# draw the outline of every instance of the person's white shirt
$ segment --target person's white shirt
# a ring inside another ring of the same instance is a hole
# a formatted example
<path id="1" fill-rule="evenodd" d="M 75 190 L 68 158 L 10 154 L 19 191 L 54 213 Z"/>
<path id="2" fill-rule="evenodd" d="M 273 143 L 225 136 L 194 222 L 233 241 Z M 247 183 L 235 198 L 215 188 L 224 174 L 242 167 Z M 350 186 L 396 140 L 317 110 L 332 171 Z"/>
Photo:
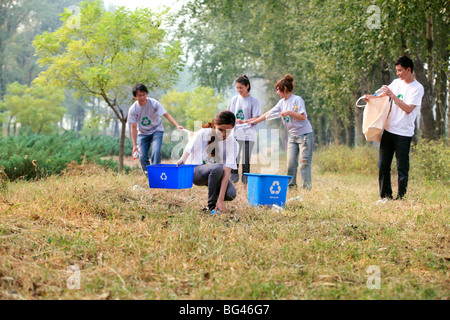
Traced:
<path id="1" fill-rule="evenodd" d="M 196 132 L 193 139 L 189 141 L 185 148 L 185 150 L 189 155 L 185 162 L 187 164 L 194 164 L 199 165 L 207 163 L 220 163 L 227 167 L 235 170 L 237 169 L 237 165 L 236 161 L 239 149 L 239 145 L 235 138 L 232 134 L 227 135 L 225 141 L 216 139 L 213 143 L 208 146 L 208 142 L 210 141 L 213 129 L 209 128 L 203 128 Z M 210 156 L 210 148 L 216 147 L 215 157 Z"/>
<path id="2" fill-rule="evenodd" d="M 384 129 L 391 133 L 402 136 L 410 137 L 414 136 L 415 122 L 420 109 L 424 92 L 424 88 L 417 80 L 407 83 L 400 79 L 395 79 L 388 87 L 399 99 L 409 105 L 413 105 L 416 107 L 408 114 L 404 111 L 394 102 L 392 102 L 392 107 Z"/>

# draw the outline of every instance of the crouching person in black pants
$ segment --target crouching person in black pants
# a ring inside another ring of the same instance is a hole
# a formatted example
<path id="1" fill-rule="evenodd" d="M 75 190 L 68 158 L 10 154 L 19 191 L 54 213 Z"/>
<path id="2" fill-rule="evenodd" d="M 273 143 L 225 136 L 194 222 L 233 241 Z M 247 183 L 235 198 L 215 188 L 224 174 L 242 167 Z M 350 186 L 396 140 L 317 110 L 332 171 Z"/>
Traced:
<path id="1" fill-rule="evenodd" d="M 192 140 L 188 144 L 185 149 L 181 158 L 177 161 L 177 165 L 184 164 L 194 164 L 198 165 L 194 170 L 194 177 L 193 181 L 195 185 L 208 187 L 208 199 L 207 210 L 211 211 L 222 212 L 226 211 L 225 201 L 232 201 L 236 196 L 236 190 L 230 180 L 231 170 L 237 170 L 236 160 L 239 149 L 239 145 L 231 133 L 236 121 L 235 115 L 229 111 L 222 111 L 210 122 L 202 126 L 203 128 L 197 132 Z"/>

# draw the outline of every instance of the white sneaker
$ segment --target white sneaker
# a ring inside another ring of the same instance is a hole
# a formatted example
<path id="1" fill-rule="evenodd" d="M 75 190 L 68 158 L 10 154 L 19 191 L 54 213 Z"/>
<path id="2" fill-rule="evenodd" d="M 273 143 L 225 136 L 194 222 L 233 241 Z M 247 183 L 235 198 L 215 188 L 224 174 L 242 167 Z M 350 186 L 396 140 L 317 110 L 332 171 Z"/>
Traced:
<path id="1" fill-rule="evenodd" d="M 382 198 L 384 199 L 381 199 L 377 201 L 376 202 L 377 205 L 385 204 L 386 203 L 392 199 L 386 198 Z"/>

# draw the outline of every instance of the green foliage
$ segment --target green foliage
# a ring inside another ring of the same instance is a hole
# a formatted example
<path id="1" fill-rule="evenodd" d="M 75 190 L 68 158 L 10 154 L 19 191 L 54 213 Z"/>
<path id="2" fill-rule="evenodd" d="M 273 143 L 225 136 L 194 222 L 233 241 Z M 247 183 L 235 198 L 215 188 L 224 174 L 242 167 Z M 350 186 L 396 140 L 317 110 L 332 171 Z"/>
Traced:
<path id="1" fill-rule="evenodd" d="M 322 148 L 315 156 L 315 161 L 319 167 L 319 171 L 322 173 L 326 172 L 346 174 L 353 173 L 375 175 L 378 169 L 377 165 L 378 161 L 378 152 L 376 148 L 369 146 L 350 148 L 351 147 L 340 145 L 342 146 L 331 146 Z"/>
<path id="2" fill-rule="evenodd" d="M 448 184 L 450 183 L 450 148 L 442 141 L 429 141 L 423 140 L 413 147 L 412 160 L 412 171 L 415 177 L 424 179 L 430 181 L 439 181 Z"/>
<path id="3" fill-rule="evenodd" d="M 297 84 L 293 92 L 304 97 L 308 114 L 320 143 L 324 144 L 330 140 L 340 141 L 352 145 L 355 140 L 352 133 L 356 131 L 362 142 L 362 131 L 355 123 L 355 118 L 359 116 L 355 110 L 354 103 L 361 95 L 373 92 L 383 84 L 392 81 L 395 76 L 394 62 L 402 53 L 411 56 L 415 61 L 426 60 L 427 69 L 421 82 L 432 86 L 437 75 L 448 73 L 449 50 L 442 50 L 449 47 L 448 33 L 450 20 L 447 0 L 425 1 L 400 1 L 370 0 L 348 1 L 322 0 L 257 0 L 244 3 L 228 0 L 221 1 L 209 0 L 193 0 L 184 6 L 180 14 L 185 16 L 184 21 L 179 24 L 179 34 L 187 43 L 187 48 L 195 61 L 192 68 L 202 85 L 225 90 L 237 76 L 244 73 L 250 76 L 265 79 L 269 89 L 286 73 L 294 75 Z M 430 22 L 433 27 L 431 31 L 432 36 L 427 43 L 425 35 Z M 274 93 L 268 96 L 270 102 L 275 102 L 278 98 Z M 379 20 L 377 26 L 370 25 L 372 19 Z M 369 9 L 376 5 L 379 15 Z M 448 84 L 444 76 L 439 83 Z M 439 92 L 447 92 L 444 87 Z"/>
<path id="4" fill-rule="evenodd" d="M 170 92 L 161 98 L 161 103 L 165 108 L 177 121 L 181 125 L 189 130 L 198 130 L 199 128 L 194 128 L 194 122 L 201 122 L 202 124 L 212 120 L 219 110 L 220 106 L 225 102 L 221 95 L 216 95 L 213 88 L 207 87 L 197 87 L 191 92 L 185 91 L 180 93 L 176 89 Z"/>
<path id="5" fill-rule="evenodd" d="M 108 136 L 88 137 L 78 137 L 74 132 L 66 132 L 61 135 L 56 134 L 47 136 L 34 134 L 27 136 L 23 135 L 0 140 L 0 165 L 3 169 L 3 173 L 11 180 L 22 178 L 27 180 L 44 177 L 49 175 L 61 173 L 72 160 L 78 163 L 93 161 L 108 168 L 117 168 L 117 162 L 110 160 L 102 160 L 101 157 L 119 154 L 119 139 L 113 138 Z M 131 141 L 127 139 L 125 149 L 131 156 L 132 145 Z"/>
<path id="6" fill-rule="evenodd" d="M 31 86 L 23 85 L 16 82 L 8 85 L 6 94 L 4 96 L 4 106 L 9 112 L 9 116 L 14 119 L 16 123 L 20 123 L 23 128 L 30 128 L 32 132 L 47 134 L 53 131 L 52 125 L 59 121 L 65 115 L 65 110 L 61 105 L 64 100 L 64 94 L 62 89 L 54 89 L 43 85 Z"/>
<path id="7" fill-rule="evenodd" d="M 63 85 L 74 89 L 81 95 L 101 97 L 110 107 L 118 107 L 121 103 L 129 101 L 131 93 L 129 87 L 138 82 L 145 83 L 150 90 L 155 88 L 168 89 L 174 82 L 182 66 L 180 57 L 181 51 L 179 43 L 166 41 L 166 32 L 160 28 L 166 13 L 154 14 L 148 9 L 144 8 L 133 11 L 121 7 L 113 12 L 108 12 L 103 10 L 99 1 L 89 2 L 85 1 L 80 4 L 79 24 L 75 27 L 71 25 L 73 18 L 71 12 L 65 12 L 62 16 L 64 26 L 52 33 L 46 32 L 36 37 L 34 43 L 40 64 L 49 67 L 39 75 L 38 82 L 49 82 L 54 85 Z"/>
<path id="8" fill-rule="evenodd" d="M 133 11 L 128 10 L 124 7 L 120 7 L 113 12 L 108 12 L 102 9 L 101 1 L 85 1 L 80 4 L 80 14 L 75 17 L 68 11 L 61 15 L 64 26 L 52 33 L 46 32 L 36 37 L 33 43 L 39 58 L 38 63 L 48 68 L 40 74 L 35 83 L 48 83 L 54 86 L 62 86 L 75 90 L 77 96 L 101 98 L 109 107 L 117 119 L 125 126 L 127 118 L 127 110 L 132 100 L 130 87 L 137 83 L 145 83 L 150 91 L 155 89 L 164 90 L 170 88 L 176 80 L 183 65 L 181 56 L 182 52 L 180 43 L 167 40 L 166 30 L 160 27 L 169 17 L 167 12 L 155 13 L 146 8 L 137 9 Z M 123 149 L 119 154 L 119 172 L 123 162 Z M 121 134 L 121 142 L 126 138 Z"/>

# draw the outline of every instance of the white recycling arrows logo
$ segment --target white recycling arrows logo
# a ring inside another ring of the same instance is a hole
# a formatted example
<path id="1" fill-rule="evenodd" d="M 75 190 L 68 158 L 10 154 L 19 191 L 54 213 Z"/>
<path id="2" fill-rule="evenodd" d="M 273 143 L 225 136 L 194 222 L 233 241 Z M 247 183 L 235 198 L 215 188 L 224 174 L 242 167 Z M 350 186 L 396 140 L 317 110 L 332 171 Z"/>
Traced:
<path id="1" fill-rule="evenodd" d="M 279 183 L 279 181 L 274 181 L 271 186 L 270 189 L 271 194 L 279 194 L 281 191 L 281 187 Z M 276 191 L 275 189 L 274 191 L 275 187 L 277 187 Z"/>
<path id="2" fill-rule="evenodd" d="M 163 172 L 160 177 L 162 181 L 163 180 L 167 180 L 167 175 Z"/>

